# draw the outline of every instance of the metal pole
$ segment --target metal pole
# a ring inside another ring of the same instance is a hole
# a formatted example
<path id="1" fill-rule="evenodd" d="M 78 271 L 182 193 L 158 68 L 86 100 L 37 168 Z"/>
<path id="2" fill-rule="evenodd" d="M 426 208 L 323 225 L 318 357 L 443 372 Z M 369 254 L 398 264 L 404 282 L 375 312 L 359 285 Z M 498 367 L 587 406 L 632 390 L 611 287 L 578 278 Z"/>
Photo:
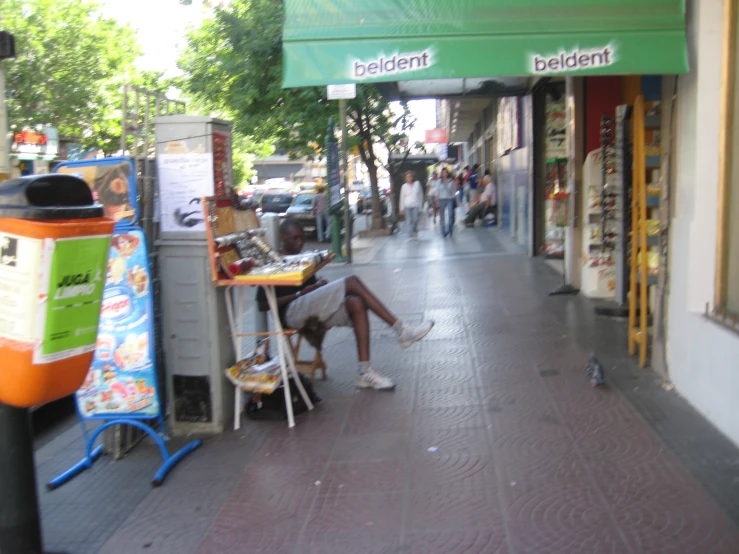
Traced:
<path id="1" fill-rule="evenodd" d="M 7 113 L 5 103 L 5 77 L 4 75 L 2 62 L 0 59 L 0 140 L 2 143 L 0 146 L 0 182 L 10 177 L 10 163 L 8 153 L 9 145 L 7 139 L 8 132 L 7 121 Z"/>
<path id="2" fill-rule="evenodd" d="M 343 172 L 344 202 L 344 218 L 346 261 L 348 263 L 352 263 L 352 252 L 351 247 L 352 233 L 351 216 L 348 196 L 349 192 L 348 181 L 348 155 L 347 142 L 348 138 L 347 119 L 347 101 L 344 99 L 339 99 L 340 122 L 342 135 L 341 148 L 342 166 Z"/>
<path id="3" fill-rule="evenodd" d="M 36 485 L 36 479 L 31 427 L 28 409 L 13 407 L 0 403 L 0 481 L 0 551 L 4 554 L 42 554 L 41 530 Z"/>
<path id="4" fill-rule="evenodd" d="M 0 492 L 0 551 L 4 554 L 42 554 L 41 530 L 36 485 L 36 480 L 31 427 L 28 409 L 11 407 L 0 402 Z M 0 140 L 7 141 L 7 126 L 3 69 L 0 61 Z M 0 163 L 1 181 L 6 171 L 10 171 L 6 144 L 2 146 Z"/>

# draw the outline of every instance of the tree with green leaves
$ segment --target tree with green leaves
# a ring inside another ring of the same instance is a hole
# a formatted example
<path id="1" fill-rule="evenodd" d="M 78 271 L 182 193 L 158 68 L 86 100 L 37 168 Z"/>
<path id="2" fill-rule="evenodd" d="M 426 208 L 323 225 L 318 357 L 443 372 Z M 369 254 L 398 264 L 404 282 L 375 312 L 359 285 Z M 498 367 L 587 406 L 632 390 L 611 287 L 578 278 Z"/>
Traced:
<path id="1" fill-rule="evenodd" d="M 120 104 L 120 87 L 135 75 L 134 62 L 139 55 L 139 47 L 133 29 L 101 15 L 100 6 L 93 0 L 0 0 L 0 28 L 15 34 L 17 58 L 5 61 L 3 65 L 6 75 L 8 119 L 11 129 L 49 125 L 58 127 L 60 136 L 75 139 L 89 147 L 99 148 L 109 154 L 119 148 L 121 127 Z"/>
<path id="2" fill-rule="evenodd" d="M 338 117 L 338 103 L 327 101 L 325 87 L 282 89 L 282 45 L 283 3 L 278 0 L 233 0 L 224 8 L 215 8 L 212 15 L 188 35 L 188 46 L 178 64 L 184 74 L 181 88 L 199 99 L 211 110 L 225 115 L 234 122 L 235 130 L 259 143 L 266 141 L 277 142 L 294 156 L 321 157 L 329 117 Z M 390 105 L 372 85 L 358 85 L 356 99 L 348 101 L 348 127 L 350 135 L 350 147 L 357 146 L 371 180 L 373 213 L 372 227 L 376 229 L 384 226 L 379 200 L 377 173 L 381 165 L 389 166 L 388 151 L 409 150 L 401 145 L 401 140 L 413 126 L 414 119 L 405 105 L 399 115 L 392 112 Z"/>

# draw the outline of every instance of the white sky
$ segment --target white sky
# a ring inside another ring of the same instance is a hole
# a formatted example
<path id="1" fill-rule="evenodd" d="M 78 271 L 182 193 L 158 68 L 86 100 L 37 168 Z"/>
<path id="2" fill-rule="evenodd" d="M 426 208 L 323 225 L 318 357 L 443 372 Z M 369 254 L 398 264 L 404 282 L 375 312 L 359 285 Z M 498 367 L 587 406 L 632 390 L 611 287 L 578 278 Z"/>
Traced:
<path id="1" fill-rule="evenodd" d="M 186 45 L 185 36 L 189 26 L 197 26 L 203 16 L 202 0 L 193 0 L 191 6 L 182 6 L 178 0 L 102 0 L 104 14 L 121 22 L 127 23 L 136 30 L 143 54 L 137 63 L 138 69 L 164 71 L 168 77 L 180 73 L 176 66 L 179 53 Z M 416 126 L 410 134 L 411 142 L 424 140 L 426 130 L 434 128 L 436 123 L 436 107 L 435 100 L 417 100 L 409 102 L 410 111 L 417 117 Z"/>
<path id="2" fill-rule="evenodd" d="M 411 144 L 417 141 L 425 141 L 425 131 L 435 128 L 436 124 L 436 100 L 414 100 L 409 102 L 409 107 L 411 112 L 417 119 L 415 127 L 409 134 Z"/>
<path id="3" fill-rule="evenodd" d="M 178 0 L 103 0 L 103 13 L 123 23 L 127 23 L 136 30 L 143 54 L 137 64 L 140 69 L 165 71 L 168 76 L 178 72 L 176 65 L 180 50 L 184 48 L 186 41 L 185 36 L 189 25 L 197 26 L 203 15 L 202 0 L 194 0 L 190 6 L 182 6 Z"/>

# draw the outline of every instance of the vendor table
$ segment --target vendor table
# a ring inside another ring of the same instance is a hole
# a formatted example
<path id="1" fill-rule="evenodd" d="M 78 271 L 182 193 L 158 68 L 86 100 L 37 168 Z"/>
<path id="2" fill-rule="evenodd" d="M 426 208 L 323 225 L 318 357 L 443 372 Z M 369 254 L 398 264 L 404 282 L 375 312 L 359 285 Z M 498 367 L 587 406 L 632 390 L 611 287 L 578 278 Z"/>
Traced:
<path id="1" fill-rule="evenodd" d="M 217 237 L 258 229 L 260 223 L 253 209 L 239 209 L 240 199 L 233 197 L 207 197 L 202 199 L 206 231 L 210 255 L 210 265 L 214 286 L 225 287 L 227 312 L 230 330 L 237 362 L 243 360 L 242 338 L 264 335 L 273 335 L 277 337 L 282 383 L 285 388 L 285 400 L 288 424 L 291 429 L 295 425 L 289 376 L 292 375 L 293 381 L 309 410 L 313 410 L 313 405 L 300 380 L 295 359 L 289 340 L 280 320 L 276 294 L 276 286 L 290 286 L 299 287 L 335 258 L 335 254 L 330 254 L 322 259 L 321 263 L 287 273 L 253 274 L 234 276 L 220 268 L 217 260 L 223 249 L 216 244 Z M 276 329 L 273 333 L 244 333 L 245 295 L 247 290 L 255 286 L 263 286 Z M 235 397 L 235 410 L 234 429 L 240 428 L 243 405 L 243 393 L 247 388 L 237 386 Z"/>
<path id="2" fill-rule="evenodd" d="M 226 287 L 226 300 L 229 325 L 237 361 L 244 359 L 242 338 L 251 336 L 270 335 L 276 336 L 283 384 L 285 388 L 285 402 L 289 429 L 295 426 L 289 377 L 293 375 L 293 381 L 309 410 L 314 408 L 300 380 L 294 355 L 286 333 L 280 320 L 276 292 L 276 286 L 300 286 L 334 259 L 336 255 L 331 255 L 301 278 L 284 277 L 277 275 L 265 276 L 263 281 L 252 279 L 247 282 L 236 279 L 216 281 L 214 285 Z M 248 333 L 244 331 L 245 295 L 254 286 L 263 286 L 276 330 L 270 333 Z M 241 413 L 243 409 L 243 391 L 237 391 L 235 402 L 234 429 L 239 429 L 241 424 Z"/>

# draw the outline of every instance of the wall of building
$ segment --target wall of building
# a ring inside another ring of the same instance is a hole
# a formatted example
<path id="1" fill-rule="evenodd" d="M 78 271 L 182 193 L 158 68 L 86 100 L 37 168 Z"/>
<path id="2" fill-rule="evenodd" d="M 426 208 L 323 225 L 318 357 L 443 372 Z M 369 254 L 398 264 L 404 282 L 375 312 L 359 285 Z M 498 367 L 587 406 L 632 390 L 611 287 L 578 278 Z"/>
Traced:
<path id="1" fill-rule="evenodd" d="M 304 167 L 303 161 L 286 161 L 281 163 L 254 161 L 254 168 L 257 172 L 259 182 L 263 182 L 269 179 L 273 179 L 277 178 L 289 180 Z"/>
<path id="2" fill-rule="evenodd" d="M 716 256 L 718 166 L 722 41 L 722 20 L 723 0 L 689 0 L 689 36 L 691 73 L 678 78 L 678 97 L 674 151 L 673 205 L 670 235 L 670 272 L 667 337 L 667 358 L 670 378 L 679 392 L 705 416 L 739 446 L 739 337 L 704 318 L 705 304 L 713 300 Z"/>
<path id="3" fill-rule="evenodd" d="M 585 81 L 585 86 L 586 154 L 601 147 L 601 119 L 604 114 L 614 117 L 617 106 L 623 103 L 622 90 L 622 78 L 618 76 L 608 76 L 604 77 L 588 77 Z"/>

